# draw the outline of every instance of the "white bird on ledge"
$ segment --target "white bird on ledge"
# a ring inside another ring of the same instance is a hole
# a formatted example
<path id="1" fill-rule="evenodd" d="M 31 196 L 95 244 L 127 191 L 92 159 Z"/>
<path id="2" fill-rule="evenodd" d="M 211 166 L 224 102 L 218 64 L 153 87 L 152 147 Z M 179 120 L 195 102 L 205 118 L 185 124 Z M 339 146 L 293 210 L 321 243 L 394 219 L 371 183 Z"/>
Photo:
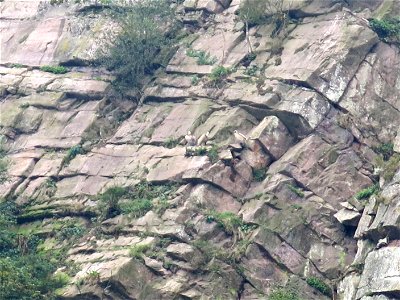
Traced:
<path id="1" fill-rule="evenodd" d="M 245 135 L 241 133 L 236 130 L 234 130 L 234 136 L 237 141 L 242 144 L 245 144 L 248 139 Z"/>

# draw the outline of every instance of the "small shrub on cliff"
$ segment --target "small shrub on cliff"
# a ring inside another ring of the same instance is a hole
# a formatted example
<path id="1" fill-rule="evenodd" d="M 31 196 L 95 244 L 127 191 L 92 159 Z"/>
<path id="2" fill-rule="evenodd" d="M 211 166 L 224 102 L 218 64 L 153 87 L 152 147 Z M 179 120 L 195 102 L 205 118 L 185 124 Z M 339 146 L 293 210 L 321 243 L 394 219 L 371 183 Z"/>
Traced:
<path id="1" fill-rule="evenodd" d="M 68 72 L 68 69 L 66 67 L 62 66 L 41 66 L 40 69 L 42 71 L 51 73 L 56 74 L 64 74 Z"/>
<path id="2" fill-rule="evenodd" d="M 65 166 L 69 164 L 78 154 L 85 154 L 86 152 L 82 147 L 81 145 L 74 145 L 76 146 L 71 147 L 67 152 L 65 157 L 63 158 L 62 165 Z"/>
<path id="3" fill-rule="evenodd" d="M 280 287 L 272 290 L 272 291 L 268 297 L 267 299 L 270 300 L 300 300 L 300 299 L 296 292 L 286 288 Z"/>
<path id="4" fill-rule="evenodd" d="M 51 253 L 38 251 L 37 246 L 40 241 L 37 236 L 29 234 L 18 234 L 14 226 L 16 225 L 16 215 L 18 211 L 12 202 L 3 202 L 0 199 L 0 299 L 37 300 L 52 299 L 55 295 L 55 290 L 65 284 L 65 282 L 53 274 L 56 269 L 55 257 Z"/>
<path id="5" fill-rule="evenodd" d="M 144 181 L 143 181 L 133 187 L 129 188 L 117 187 L 113 187 L 109 189 L 104 193 L 99 196 L 100 202 L 99 209 L 103 218 L 110 218 L 120 214 L 128 214 L 135 218 L 143 216 L 149 211 L 153 209 L 157 212 L 162 213 L 168 206 L 168 200 L 170 195 L 176 190 L 176 186 L 171 184 L 159 185 L 152 185 Z"/>
<path id="6" fill-rule="evenodd" d="M 197 58 L 197 64 L 200 65 L 213 65 L 217 60 L 215 57 L 211 56 L 211 54 L 202 50 L 199 50 L 189 49 L 186 51 L 186 55 L 193 58 Z"/>
<path id="7" fill-rule="evenodd" d="M 179 144 L 179 140 L 176 139 L 172 137 L 170 137 L 164 142 L 164 146 L 169 149 L 173 149 L 174 148 Z"/>
<path id="8" fill-rule="evenodd" d="M 382 157 L 378 157 L 376 160 L 375 164 L 380 170 L 380 176 L 382 176 L 386 182 L 392 180 L 397 171 L 400 167 L 400 154 L 395 153 L 395 154 L 390 157 L 389 160 L 385 161 Z"/>
<path id="9" fill-rule="evenodd" d="M 110 218 L 115 216 L 121 213 L 121 208 L 119 202 L 121 198 L 128 194 L 128 190 L 126 188 L 118 187 L 111 187 L 102 194 L 100 196 L 100 202 L 99 207 L 102 214 L 104 218 Z"/>
<path id="10" fill-rule="evenodd" d="M 142 258 L 142 257 L 147 251 L 151 249 L 151 246 L 148 244 L 137 244 L 130 248 L 129 254 L 131 257 L 138 258 Z"/>
<path id="11" fill-rule="evenodd" d="M 0 136 L 0 184 L 1 184 L 7 181 L 8 177 L 7 173 L 9 165 L 9 163 L 6 157 L 7 150 L 5 144 L 5 137 L 1 135 Z"/>
<path id="12" fill-rule="evenodd" d="M 240 231 L 244 232 L 248 232 L 256 228 L 256 225 L 245 223 L 240 217 L 235 214 L 231 212 L 222 212 L 210 211 L 206 213 L 206 221 L 210 223 L 215 221 L 226 233 L 230 234 L 234 234 Z"/>
<path id="13" fill-rule="evenodd" d="M 381 154 L 384 160 L 386 161 L 390 159 L 390 158 L 394 153 L 394 144 L 392 143 L 385 143 L 381 144 L 374 149 L 377 153 Z"/>
<path id="14" fill-rule="evenodd" d="M 121 213 L 126 214 L 130 214 L 134 217 L 136 218 L 140 217 L 144 215 L 153 208 L 152 200 L 148 199 L 134 199 L 120 204 L 120 207 Z"/>
<path id="15" fill-rule="evenodd" d="M 266 177 L 267 176 L 266 171 L 267 171 L 266 168 L 262 168 L 258 169 L 253 169 L 253 180 L 257 182 L 262 182 Z"/>
<path id="16" fill-rule="evenodd" d="M 306 195 L 304 193 L 299 187 L 289 184 L 287 186 L 290 191 L 291 191 L 299 197 L 302 198 Z"/>
<path id="17" fill-rule="evenodd" d="M 308 277 L 306 280 L 306 281 L 309 285 L 313 287 L 319 291 L 323 294 L 329 297 L 333 296 L 332 295 L 332 292 L 331 287 L 322 280 L 316 277 Z"/>
<path id="18" fill-rule="evenodd" d="M 373 195 L 379 192 L 379 186 L 380 185 L 376 184 L 364 189 L 363 189 L 356 194 L 355 197 L 356 199 L 360 200 L 367 199 Z"/>
<path id="19" fill-rule="evenodd" d="M 144 75 L 153 73 L 167 57 L 162 57 L 165 49 L 172 49 L 171 45 L 173 40 L 173 35 L 169 29 L 173 28 L 174 16 L 169 4 L 166 0 L 145 0 L 143 1 L 135 1 L 127 7 L 128 11 L 120 14 L 118 20 L 120 25 L 120 29 L 119 33 L 115 39 L 109 38 L 114 41 L 108 44 L 102 51 L 100 62 L 104 65 L 116 75 L 116 82 L 120 88 L 130 88 L 139 87 Z"/>
<path id="20" fill-rule="evenodd" d="M 211 86 L 221 88 L 226 81 L 227 76 L 233 72 L 233 69 L 224 67 L 225 66 L 218 66 L 214 68 L 213 68 L 211 73 L 209 76 L 209 78 Z"/>
<path id="21" fill-rule="evenodd" d="M 369 23 L 371 27 L 377 34 L 380 38 L 382 40 L 389 43 L 399 44 L 400 42 L 400 18 L 385 18 L 380 20 L 376 19 L 371 19 L 370 18 Z"/>
<path id="22" fill-rule="evenodd" d="M 248 53 L 254 53 L 251 44 L 249 30 L 251 26 L 259 25 L 266 22 L 270 20 L 271 22 L 275 24 L 275 28 L 271 34 L 271 36 L 277 35 L 286 25 L 288 17 L 286 10 L 288 10 L 288 6 L 290 5 L 290 1 L 284 0 L 245 0 L 241 2 L 239 10 L 239 16 L 241 20 L 245 23 L 245 27 L 246 39 L 248 47 Z"/>
<path id="23" fill-rule="evenodd" d="M 214 145 L 213 145 L 211 149 L 208 150 L 207 154 L 208 158 L 209 156 L 210 162 L 214 164 L 215 163 L 219 160 L 218 151 L 218 147 Z"/>

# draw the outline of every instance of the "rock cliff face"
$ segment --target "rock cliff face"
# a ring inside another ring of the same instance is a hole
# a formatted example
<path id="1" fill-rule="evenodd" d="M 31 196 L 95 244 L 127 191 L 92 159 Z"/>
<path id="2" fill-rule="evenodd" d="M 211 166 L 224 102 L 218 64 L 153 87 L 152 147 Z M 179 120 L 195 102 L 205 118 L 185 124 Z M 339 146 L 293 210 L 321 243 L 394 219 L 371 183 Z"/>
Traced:
<path id="1" fill-rule="evenodd" d="M 45 1 L 1 1 L 0 131 L 7 139 L 10 179 L 0 187 L 0 195 L 16 202 L 23 209 L 18 218 L 19 226 L 46 238 L 45 247 L 54 250 L 69 246 L 65 266 L 76 269 L 71 283 L 60 292 L 61 299 L 266 299 L 281 286 L 281 292 L 295 290 L 300 299 L 349 299 L 400 299 L 400 174 L 398 161 L 384 167 L 393 169 L 394 176 L 379 176 L 375 162 L 379 155 L 379 145 L 394 143 L 394 150 L 400 152 L 400 49 L 382 42 L 369 27 L 367 19 L 400 10 L 399 2 L 387 0 L 355 1 L 294 1 L 289 8 L 292 20 L 283 33 L 273 37 L 274 24 L 256 26 L 250 29 L 250 40 L 256 55 L 248 67 L 247 45 L 243 26 L 236 14 L 240 0 L 186 0 L 177 8 L 189 33 L 163 72 L 157 73 L 143 91 L 140 101 L 118 97 L 111 88 L 112 75 L 103 70 L 88 67 L 105 32 L 113 23 L 105 7 L 96 3 L 51 5 Z M 144 185 L 143 180 L 151 185 L 146 188 L 164 190 L 152 200 L 151 210 L 139 215 L 128 213 L 102 216 L 100 195 L 114 186 L 129 187 L 134 191 Z M 209 141 L 216 146 L 205 155 L 186 156 L 186 146 L 179 143 L 190 129 L 197 137 L 209 131 Z M 55 239 L 57 231 L 70 221 L 86 229 L 84 236 L 69 242 Z M 216 65 L 237 68 L 219 86 L 208 85 L 208 76 Z M 188 48 L 208 52 L 216 61 L 214 66 L 197 64 L 196 59 L 186 54 Z M 39 66 L 61 62 L 70 68 L 67 74 L 56 74 L 40 71 Z M 380 181 L 380 193 L 358 201 L 354 194 Z M 235 142 L 233 131 L 238 130 L 250 138 L 244 147 L 237 145 L 226 149 Z M 323 281 L 332 289 L 316 289 Z M 376 248 L 378 241 L 385 238 L 388 242 Z"/>

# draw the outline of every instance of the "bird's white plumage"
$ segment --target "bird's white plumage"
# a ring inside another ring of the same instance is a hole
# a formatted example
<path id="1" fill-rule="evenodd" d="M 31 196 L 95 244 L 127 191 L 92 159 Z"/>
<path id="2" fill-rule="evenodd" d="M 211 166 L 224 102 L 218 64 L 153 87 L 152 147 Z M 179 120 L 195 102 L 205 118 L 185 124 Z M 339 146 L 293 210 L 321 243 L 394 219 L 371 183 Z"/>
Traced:
<path id="1" fill-rule="evenodd" d="M 210 132 L 208 132 L 200 136 L 197 142 L 198 147 L 199 146 L 206 145 L 207 141 L 209 140 L 209 136 Z"/>
<path id="2" fill-rule="evenodd" d="M 196 146 L 197 142 L 196 136 L 192 135 L 191 131 L 188 131 L 187 135 L 185 135 L 185 139 L 188 146 Z"/>
<path id="3" fill-rule="evenodd" d="M 237 141 L 241 143 L 245 143 L 248 139 L 245 135 L 241 133 L 236 130 L 234 130 L 234 136 Z"/>

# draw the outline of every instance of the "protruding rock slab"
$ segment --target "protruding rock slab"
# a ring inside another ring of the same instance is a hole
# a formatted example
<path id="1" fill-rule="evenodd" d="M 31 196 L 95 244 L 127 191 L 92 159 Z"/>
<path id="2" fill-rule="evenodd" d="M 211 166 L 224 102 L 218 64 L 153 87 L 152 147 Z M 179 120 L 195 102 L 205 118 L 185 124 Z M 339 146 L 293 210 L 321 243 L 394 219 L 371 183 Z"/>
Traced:
<path id="1" fill-rule="evenodd" d="M 400 247 L 392 247 L 388 246 L 372 252 L 366 257 L 363 273 L 362 273 L 356 296 L 356 300 L 372 294 L 389 294 L 395 296 L 400 297 Z"/>
<path id="2" fill-rule="evenodd" d="M 371 143 L 375 142 L 370 136 L 377 136 L 379 141 L 394 141 L 397 134 L 397 143 L 395 139 L 395 148 L 398 149 L 399 145 L 398 139 L 399 139 L 398 129 L 400 125 L 400 99 L 398 96 L 400 77 L 397 66 L 400 62 L 400 52 L 398 48 L 384 43 L 379 43 L 360 66 L 357 73 L 349 84 L 348 88 L 339 104 L 352 115 L 359 132 L 352 130 L 357 139 Z M 351 124 L 346 124 L 350 128 Z"/>
<path id="3" fill-rule="evenodd" d="M 257 139 L 261 142 L 263 146 L 275 159 L 279 159 L 289 148 L 293 144 L 294 140 L 287 129 L 284 125 L 278 118 L 274 116 L 270 116 L 263 119 L 259 125 L 250 132 L 250 138 Z"/>
<path id="4" fill-rule="evenodd" d="M 249 187 L 252 177 L 252 172 L 251 168 L 248 164 L 241 160 L 235 167 L 226 166 L 221 162 L 213 165 L 208 168 L 194 170 L 186 172 L 183 176 L 183 179 L 191 181 L 198 181 L 210 183 L 217 186 L 226 191 L 230 193 L 235 197 L 240 197 L 244 196 L 246 192 Z"/>
<path id="5" fill-rule="evenodd" d="M 342 11 L 327 15 L 306 19 L 290 33 L 290 37 L 286 43 L 282 45 L 283 49 L 281 57 L 281 65 L 267 67 L 265 74 L 269 78 L 281 78 L 286 80 L 305 83 L 322 93 L 329 99 L 334 102 L 338 101 L 343 94 L 349 82 L 357 71 L 358 67 L 372 47 L 378 40 L 376 35 L 363 21 L 358 19 L 348 12 Z"/>

